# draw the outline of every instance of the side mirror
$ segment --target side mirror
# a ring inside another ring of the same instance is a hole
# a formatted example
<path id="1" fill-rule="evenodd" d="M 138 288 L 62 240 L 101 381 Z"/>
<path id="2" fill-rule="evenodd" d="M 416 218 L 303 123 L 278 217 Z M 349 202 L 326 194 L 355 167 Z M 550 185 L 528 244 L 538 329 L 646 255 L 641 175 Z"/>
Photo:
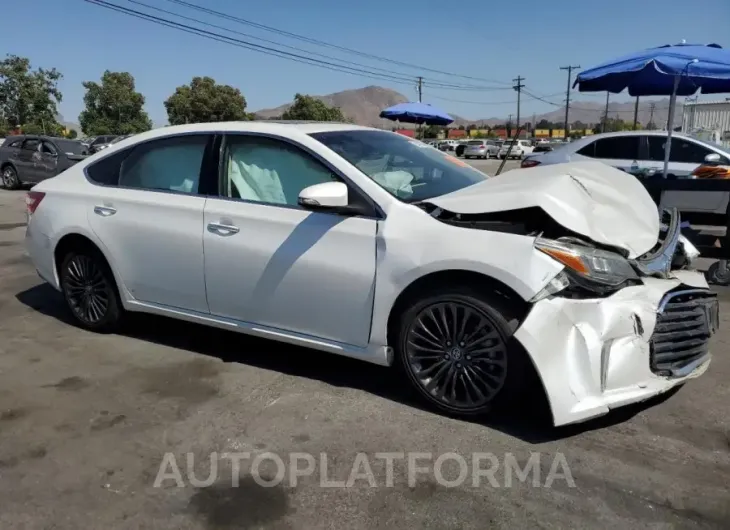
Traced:
<path id="1" fill-rule="evenodd" d="M 704 159 L 705 162 L 711 164 L 716 164 L 720 162 L 721 158 L 719 154 L 715 153 L 711 153 L 711 154 L 706 155 Z"/>
<path id="2" fill-rule="evenodd" d="M 348 190 L 347 185 L 341 182 L 328 182 L 310 186 L 302 190 L 298 197 L 298 204 L 303 207 L 309 209 L 335 209 L 346 208 L 348 205 Z"/>

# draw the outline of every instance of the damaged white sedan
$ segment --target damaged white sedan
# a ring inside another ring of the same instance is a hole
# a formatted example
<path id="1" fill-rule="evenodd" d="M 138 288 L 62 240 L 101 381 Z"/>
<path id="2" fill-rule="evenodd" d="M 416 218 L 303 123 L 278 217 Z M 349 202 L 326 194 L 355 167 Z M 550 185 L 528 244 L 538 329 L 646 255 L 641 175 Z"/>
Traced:
<path id="1" fill-rule="evenodd" d="M 166 127 L 126 139 L 33 188 L 28 195 L 27 246 L 40 275 L 62 293 L 77 323 L 91 330 L 108 331 L 119 325 L 126 311 L 147 312 L 264 337 L 386 365 L 398 364 L 409 384 L 432 405 L 451 414 L 475 415 L 509 403 L 532 385 L 542 386 L 557 426 L 606 414 L 612 408 L 652 397 L 703 373 L 710 361 L 708 343 L 718 324 L 718 303 L 701 274 L 690 268 L 697 251 L 680 235 L 678 214 L 659 211 L 636 178 L 600 163 L 588 162 L 540 167 L 490 178 L 455 158 L 398 134 L 344 124 L 244 122 Z"/>

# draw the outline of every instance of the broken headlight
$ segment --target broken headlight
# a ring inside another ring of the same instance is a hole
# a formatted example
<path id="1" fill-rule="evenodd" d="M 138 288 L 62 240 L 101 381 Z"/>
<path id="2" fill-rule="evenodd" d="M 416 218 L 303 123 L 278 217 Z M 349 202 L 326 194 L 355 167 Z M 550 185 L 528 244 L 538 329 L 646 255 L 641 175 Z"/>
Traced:
<path id="1" fill-rule="evenodd" d="M 536 238 L 534 246 L 539 250 L 564 265 L 567 276 L 576 287 L 599 294 L 615 291 L 633 280 L 638 280 L 638 275 L 628 260 L 617 253 L 585 246 L 541 238 Z"/>

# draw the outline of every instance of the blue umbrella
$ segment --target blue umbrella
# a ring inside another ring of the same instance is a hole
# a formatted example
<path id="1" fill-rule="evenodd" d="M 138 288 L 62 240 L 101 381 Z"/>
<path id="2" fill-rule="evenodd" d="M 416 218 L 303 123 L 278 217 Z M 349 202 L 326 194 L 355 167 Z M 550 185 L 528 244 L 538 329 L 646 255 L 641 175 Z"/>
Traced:
<path id="1" fill-rule="evenodd" d="M 721 93 L 730 92 L 730 52 L 716 44 L 702 45 L 681 43 L 676 45 L 668 45 L 649 49 L 610 61 L 580 73 L 577 77 L 574 85 L 582 92 L 608 91 L 614 93 L 619 93 L 628 88 L 630 96 L 670 96 L 670 103 L 668 121 L 668 137 L 665 147 L 664 174 L 666 178 L 669 159 L 674 118 L 676 95 L 686 96 L 694 94 L 699 90 L 704 94 Z"/>
<path id="2" fill-rule="evenodd" d="M 441 110 L 428 104 L 420 102 L 408 102 L 395 105 L 385 109 L 380 113 L 380 117 L 394 121 L 417 124 L 438 125 L 446 126 L 454 121 L 448 114 Z"/>

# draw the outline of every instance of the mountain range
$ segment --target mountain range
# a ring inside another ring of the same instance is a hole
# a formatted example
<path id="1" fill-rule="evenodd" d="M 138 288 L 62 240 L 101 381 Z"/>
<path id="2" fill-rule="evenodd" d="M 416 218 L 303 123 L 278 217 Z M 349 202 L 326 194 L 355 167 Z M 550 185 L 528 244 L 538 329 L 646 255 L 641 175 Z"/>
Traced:
<path id="1" fill-rule="evenodd" d="M 316 97 L 328 105 L 340 107 L 345 116 L 360 125 L 382 128 L 390 128 L 394 126 L 393 122 L 379 118 L 380 110 L 393 105 L 409 101 L 407 97 L 397 91 L 377 86 L 369 86 L 364 88 L 344 91 Z M 570 118 L 571 123 L 579 121 L 585 124 L 599 123 L 605 110 L 605 103 L 577 99 L 571 101 Z M 644 100 L 639 103 L 638 122 L 646 124 L 652 119 L 660 128 L 667 121 L 669 100 L 665 98 L 656 100 Z M 454 119 L 452 126 L 494 126 L 506 123 L 507 117 L 492 117 L 477 119 L 470 119 L 451 114 Z M 619 117 L 625 121 L 633 121 L 634 102 L 609 103 L 609 118 Z M 560 123 L 564 121 L 564 107 L 556 105 L 556 109 L 547 113 L 523 116 L 522 120 L 538 123 L 542 120 Z M 270 119 L 280 116 L 292 103 L 288 103 L 275 108 L 258 110 L 255 114 L 259 119 Z M 682 105 L 678 101 L 675 113 L 675 125 L 682 111 Z M 651 107 L 654 103 L 654 112 L 652 117 Z"/>

